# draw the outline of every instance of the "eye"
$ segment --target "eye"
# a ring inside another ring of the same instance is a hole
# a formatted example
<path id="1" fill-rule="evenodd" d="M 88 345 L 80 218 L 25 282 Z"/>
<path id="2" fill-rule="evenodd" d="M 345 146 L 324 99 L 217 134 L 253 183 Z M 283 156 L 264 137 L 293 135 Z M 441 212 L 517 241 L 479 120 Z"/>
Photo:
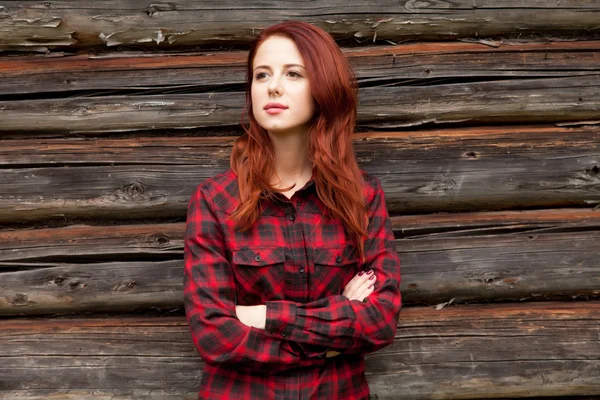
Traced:
<path id="1" fill-rule="evenodd" d="M 264 72 L 259 72 L 255 75 L 255 79 L 258 80 L 260 80 L 266 78 L 267 74 Z"/>
<path id="2" fill-rule="evenodd" d="M 302 77 L 300 73 L 296 71 L 288 71 L 288 75 L 293 78 L 300 78 Z"/>

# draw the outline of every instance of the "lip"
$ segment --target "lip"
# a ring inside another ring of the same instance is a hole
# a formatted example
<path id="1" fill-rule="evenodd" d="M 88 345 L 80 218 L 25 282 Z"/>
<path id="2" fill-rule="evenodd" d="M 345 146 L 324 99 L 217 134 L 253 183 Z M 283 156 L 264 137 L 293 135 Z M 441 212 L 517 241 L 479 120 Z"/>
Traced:
<path id="1" fill-rule="evenodd" d="M 282 111 L 288 108 L 288 107 L 282 104 L 278 103 L 270 102 L 272 103 L 269 103 L 264 106 L 264 110 L 268 111 L 271 110 L 282 110 Z"/>
<path id="2" fill-rule="evenodd" d="M 281 113 L 285 111 L 285 109 L 281 108 L 269 108 L 265 110 L 266 112 L 267 113 L 273 115 Z"/>

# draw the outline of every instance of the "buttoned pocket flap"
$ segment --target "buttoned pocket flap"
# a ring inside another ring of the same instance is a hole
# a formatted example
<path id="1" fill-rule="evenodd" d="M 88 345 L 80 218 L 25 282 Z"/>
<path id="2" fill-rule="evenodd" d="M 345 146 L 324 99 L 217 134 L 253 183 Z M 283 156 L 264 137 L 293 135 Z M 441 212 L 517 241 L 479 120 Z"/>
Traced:
<path id="1" fill-rule="evenodd" d="M 285 249 L 282 247 L 276 247 L 272 248 L 242 248 L 232 252 L 232 263 L 239 265 L 244 265 L 260 267 L 274 264 L 283 263 L 285 260 Z"/>
<path id="2" fill-rule="evenodd" d="M 359 260 L 358 256 L 358 252 L 354 245 L 345 245 L 335 248 L 317 248 L 313 249 L 314 259 L 314 263 L 317 264 L 333 266 L 344 266 L 353 264 L 357 264 Z"/>

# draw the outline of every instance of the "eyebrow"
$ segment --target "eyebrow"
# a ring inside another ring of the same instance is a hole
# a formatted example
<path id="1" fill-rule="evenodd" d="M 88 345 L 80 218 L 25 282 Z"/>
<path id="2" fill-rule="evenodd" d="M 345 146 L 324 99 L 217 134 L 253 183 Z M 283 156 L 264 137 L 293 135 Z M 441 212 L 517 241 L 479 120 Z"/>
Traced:
<path id="1" fill-rule="evenodd" d="M 305 67 L 299 64 L 285 64 L 284 66 L 285 68 L 294 67 L 299 67 L 305 69 L 306 69 Z M 272 68 L 266 65 L 260 65 L 260 66 L 255 67 L 253 71 L 258 70 L 256 69 L 262 68 L 270 70 Z"/>

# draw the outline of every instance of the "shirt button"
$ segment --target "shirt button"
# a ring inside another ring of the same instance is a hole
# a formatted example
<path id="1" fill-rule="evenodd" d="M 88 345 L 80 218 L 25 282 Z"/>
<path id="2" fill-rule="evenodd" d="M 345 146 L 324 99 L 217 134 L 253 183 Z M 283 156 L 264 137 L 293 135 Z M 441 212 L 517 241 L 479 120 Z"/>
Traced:
<path id="1" fill-rule="evenodd" d="M 304 267 L 300 267 L 299 270 L 300 273 L 304 273 L 305 270 Z"/>
<path id="2" fill-rule="evenodd" d="M 260 262 L 262 259 L 260 255 L 256 255 L 255 260 L 256 262 Z"/>
<path id="3" fill-rule="evenodd" d="M 339 263 L 341 263 L 342 259 L 342 257 L 338 255 L 336 258 L 336 262 Z"/>
<path id="4" fill-rule="evenodd" d="M 295 221 L 296 217 L 296 216 L 295 214 L 291 214 L 290 216 L 289 214 L 289 218 L 291 221 Z"/>

